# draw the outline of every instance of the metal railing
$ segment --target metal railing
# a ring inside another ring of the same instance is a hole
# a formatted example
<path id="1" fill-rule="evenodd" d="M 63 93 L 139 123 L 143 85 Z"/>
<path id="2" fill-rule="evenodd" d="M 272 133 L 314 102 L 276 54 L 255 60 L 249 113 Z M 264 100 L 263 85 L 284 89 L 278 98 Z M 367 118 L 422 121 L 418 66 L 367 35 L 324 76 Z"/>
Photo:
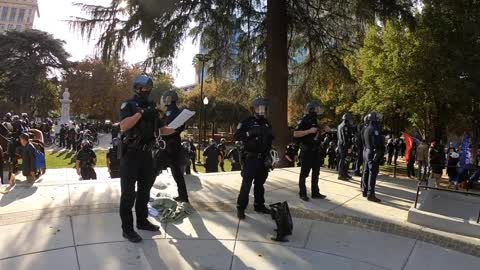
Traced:
<path id="1" fill-rule="evenodd" d="M 430 189 L 444 192 L 460 194 L 473 196 L 478 197 L 480 197 L 480 194 L 478 193 L 466 192 L 462 191 L 452 190 L 449 189 L 432 187 L 424 185 L 418 185 L 417 190 L 415 202 L 414 207 L 416 210 L 418 201 L 420 189 L 422 188 L 426 190 Z M 477 224 L 479 224 L 480 222 L 480 209 L 478 215 L 477 220 Z"/>

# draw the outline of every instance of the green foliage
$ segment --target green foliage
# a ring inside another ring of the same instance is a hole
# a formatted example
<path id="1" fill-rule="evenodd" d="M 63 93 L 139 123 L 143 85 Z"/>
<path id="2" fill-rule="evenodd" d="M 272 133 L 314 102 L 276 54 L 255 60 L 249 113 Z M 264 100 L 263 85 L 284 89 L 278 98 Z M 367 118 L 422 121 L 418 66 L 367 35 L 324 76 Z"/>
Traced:
<path id="1" fill-rule="evenodd" d="M 0 97 L 16 105 L 16 110 L 26 111 L 32 113 L 38 113 L 38 116 L 47 116 L 49 111 L 58 107 L 58 103 L 54 96 L 57 92 L 55 85 L 47 80 L 47 76 L 55 72 L 61 72 L 67 68 L 70 63 L 66 60 L 69 56 L 67 52 L 63 49 L 64 42 L 54 38 L 46 32 L 35 30 L 30 30 L 24 32 L 10 31 L 0 34 Z"/>

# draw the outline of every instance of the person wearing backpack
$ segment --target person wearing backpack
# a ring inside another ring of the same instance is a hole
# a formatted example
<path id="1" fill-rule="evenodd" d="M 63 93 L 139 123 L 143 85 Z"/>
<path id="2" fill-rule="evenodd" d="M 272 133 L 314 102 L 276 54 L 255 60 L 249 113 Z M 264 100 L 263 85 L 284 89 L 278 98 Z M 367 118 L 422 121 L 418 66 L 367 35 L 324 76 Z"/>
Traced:
<path id="1" fill-rule="evenodd" d="M 36 178 L 35 156 L 36 150 L 32 143 L 30 141 L 29 136 L 27 133 L 23 133 L 19 136 L 22 147 L 23 145 L 22 160 L 22 174 L 26 177 L 28 182 L 31 183 L 35 182 Z"/>

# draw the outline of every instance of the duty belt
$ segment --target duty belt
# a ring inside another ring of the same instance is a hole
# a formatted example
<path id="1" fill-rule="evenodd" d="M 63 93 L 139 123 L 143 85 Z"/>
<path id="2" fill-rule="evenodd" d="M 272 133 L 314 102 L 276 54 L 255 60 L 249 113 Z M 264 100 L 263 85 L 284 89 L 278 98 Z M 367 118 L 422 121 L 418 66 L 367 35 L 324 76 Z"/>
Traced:
<path id="1" fill-rule="evenodd" d="M 137 145 L 131 144 L 127 145 L 128 150 L 129 149 L 133 149 L 138 150 L 145 152 L 152 150 L 152 149 L 154 145 L 153 143 L 149 143 L 147 144 L 143 144 Z"/>

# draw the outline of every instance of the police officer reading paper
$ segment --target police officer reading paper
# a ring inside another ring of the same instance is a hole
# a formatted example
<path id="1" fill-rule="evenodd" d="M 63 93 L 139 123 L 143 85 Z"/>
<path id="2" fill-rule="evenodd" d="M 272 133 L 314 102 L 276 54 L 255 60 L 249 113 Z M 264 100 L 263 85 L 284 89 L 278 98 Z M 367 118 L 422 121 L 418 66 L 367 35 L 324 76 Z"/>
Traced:
<path id="1" fill-rule="evenodd" d="M 320 193 L 318 184 L 319 180 L 320 168 L 322 156 L 321 147 L 321 138 L 322 132 L 319 127 L 317 118 L 323 112 L 318 102 L 313 101 L 307 104 L 306 109 L 306 114 L 299 123 L 294 133 L 294 138 L 299 138 L 301 146 L 300 145 L 301 153 L 301 170 L 299 180 L 299 195 L 302 200 L 307 201 L 309 200 L 307 193 L 305 181 L 311 171 L 312 171 L 311 184 L 311 189 L 312 198 L 317 199 L 324 199 L 326 196 Z M 328 132 L 329 128 L 325 126 L 323 133 Z"/>
<path id="2" fill-rule="evenodd" d="M 185 159 L 187 155 L 183 155 L 184 151 L 181 144 L 181 132 L 186 128 L 183 126 L 177 128 L 174 133 L 163 137 L 166 143 L 166 150 L 169 160 L 169 165 L 173 178 L 177 185 L 178 197 L 173 198 L 177 201 L 182 202 L 189 202 L 184 176 L 184 167 L 186 163 Z M 166 124 L 170 124 L 181 112 L 177 105 L 178 99 L 178 94 L 174 91 L 169 90 L 162 97 L 162 101 L 166 109 L 165 118 Z"/>
<path id="3" fill-rule="evenodd" d="M 383 137 L 381 133 L 380 120 L 379 116 L 376 112 L 372 112 L 367 117 L 368 126 L 364 130 L 363 135 L 364 153 L 363 151 L 364 165 L 364 173 L 362 179 L 362 189 L 363 197 L 367 197 L 368 201 L 379 202 L 382 201 L 375 196 L 375 190 L 376 180 L 379 170 L 379 166 L 383 161 L 385 149 Z"/>
<path id="4" fill-rule="evenodd" d="M 159 227 L 151 223 L 147 220 L 148 214 L 147 204 L 150 198 L 150 191 L 156 177 L 153 167 L 154 163 L 152 156 L 152 149 L 155 143 L 157 128 L 159 128 L 162 135 L 174 134 L 175 130 L 165 127 L 160 121 L 160 112 L 155 108 L 155 104 L 148 99 L 154 83 L 150 77 L 143 75 L 136 79 L 133 86 L 135 94 L 132 98 L 122 104 L 120 114 L 121 118 L 120 127 L 122 134 L 122 142 L 121 147 L 122 155 L 120 163 L 121 192 L 120 207 L 120 216 L 122 221 L 123 237 L 132 242 L 140 242 L 142 239 L 133 228 L 133 221 L 132 208 L 135 203 L 137 222 L 137 228 L 141 230 L 158 231 Z M 135 192 L 135 183 L 137 183 L 137 192 Z"/>
<path id="5" fill-rule="evenodd" d="M 247 118 L 240 123 L 234 136 L 237 141 L 243 142 L 244 148 L 242 155 L 242 159 L 244 163 L 241 173 L 243 178 L 239 196 L 237 200 L 237 215 L 239 219 L 245 219 L 245 210 L 248 204 L 250 190 L 253 182 L 254 186 L 254 209 L 256 212 L 269 214 L 270 210 L 264 205 L 265 201 L 264 196 L 264 184 L 268 176 L 269 170 L 273 167 L 273 162 L 270 153 L 274 137 L 271 124 L 266 118 L 268 111 L 268 101 L 263 98 L 258 98 L 253 102 L 254 115 Z"/>

